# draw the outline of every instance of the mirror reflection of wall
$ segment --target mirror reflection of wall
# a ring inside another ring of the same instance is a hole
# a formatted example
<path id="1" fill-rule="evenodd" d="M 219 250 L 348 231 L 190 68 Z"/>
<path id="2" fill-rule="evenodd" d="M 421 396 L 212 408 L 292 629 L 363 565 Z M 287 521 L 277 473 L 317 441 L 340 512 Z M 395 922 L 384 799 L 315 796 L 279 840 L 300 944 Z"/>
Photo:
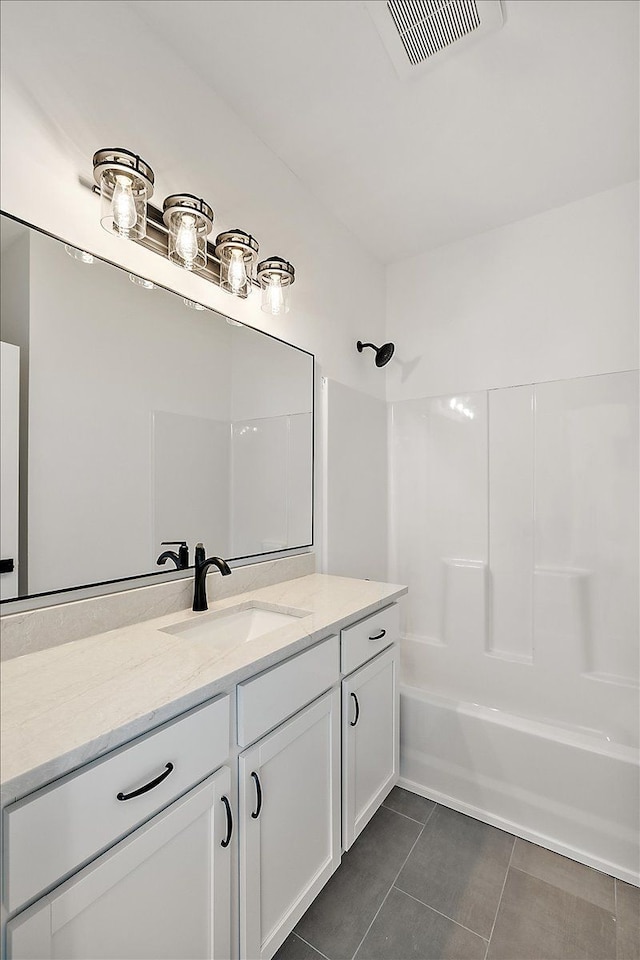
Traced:
<path id="1" fill-rule="evenodd" d="M 164 541 L 188 541 L 192 559 L 195 543 L 202 539 L 209 553 L 235 559 L 307 545 L 312 541 L 313 356 L 212 312 L 189 309 L 181 297 L 159 288 L 147 289 L 130 281 L 126 272 L 96 259 L 90 265 L 68 257 L 63 243 L 2 217 L 2 341 L 20 348 L 20 477 L 18 593 L 23 596 L 172 569 L 155 565 Z M 11 596 L 11 587 L 0 578 L 3 600 Z"/>

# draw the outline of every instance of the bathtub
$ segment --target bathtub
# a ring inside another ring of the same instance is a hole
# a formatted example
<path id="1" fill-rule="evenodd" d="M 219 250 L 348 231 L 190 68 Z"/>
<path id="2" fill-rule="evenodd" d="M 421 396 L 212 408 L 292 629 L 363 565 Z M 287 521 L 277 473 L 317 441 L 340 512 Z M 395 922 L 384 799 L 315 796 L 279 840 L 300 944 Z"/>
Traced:
<path id="1" fill-rule="evenodd" d="M 639 750 L 600 737 L 524 718 L 484 706 L 439 697 L 425 690 L 404 685 L 400 686 L 401 740 L 400 786 L 631 883 L 640 886 L 639 864 L 640 774 Z"/>

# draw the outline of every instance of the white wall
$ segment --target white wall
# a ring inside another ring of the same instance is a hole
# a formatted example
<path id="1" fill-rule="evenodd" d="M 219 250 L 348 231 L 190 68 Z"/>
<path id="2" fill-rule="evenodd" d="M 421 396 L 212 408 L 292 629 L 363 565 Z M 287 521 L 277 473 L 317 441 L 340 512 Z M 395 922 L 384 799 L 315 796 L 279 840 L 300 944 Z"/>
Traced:
<path id="1" fill-rule="evenodd" d="M 384 382 L 353 348 L 357 338 L 381 338 L 384 326 L 384 271 L 304 188 L 295 176 L 191 70 L 142 23 L 126 3 L 97 0 L 86 5 L 69 0 L 32 2 L 8 0 L 2 4 L 2 209 L 87 249 L 315 353 L 324 374 L 380 397 L 384 392 Z M 214 232 L 241 224 L 261 242 L 261 257 L 279 252 L 297 267 L 292 310 L 285 318 L 269 318 L 259 310 L 259 298 L 244 303 L 149 252 L 107 235 L 98 224 L 99 201 L 78 184 L 79 175 L 91 178 L 91 158 L 96 149 L 117 144 L 139 151 L 156 169 L 156 204 L 170 193 L 185 190 L 201 195 L 213 205 L 217 216 Z"/>
<path id="2" fill-rule="evenodd" d="M 386 581 L 387 576 L 387 408 L 384 402 L 336 382 L 324 379 L 321 386 L 324 432 L 323 453 L 323 499 L 329 520 L 325 525 L 323 567 L 334 575 Z"/>
<path id="3" fill-rule="evenodd" d="M 388 400 L 449 394 L 626 370 L 638 366 L 638 183 L 632 183 L 390 266 L 388 270 L 387 311 L 387 338 L 396 341 L 396 355 L 389 365 Z"/>
<path id="4" fill-rule="evenodd" d="M 317 355 L 318 375 L 329 376 L 366 394 L 384 397 L 384 376 L 354 349 L 356 339 L 383 339 L 385 272 L 244 123 L 173 51 L 148 30 L 126 3 L 97 1 L 86 5 L 69 0 L 30 2 L 8 0 L 2 4 L 2 91 L 1 184 L 3 209 L 60 237 L 233 317 L 274 334 Z M 91 177 L 91 156 L 97 148 L 116 145 L 133 148 L 152 164 L 156 173 L 155 204 L 171 193 L 186 190 L 207 198 L 217 213 L 214 233 L 240 224 L 259 239 L 263 257 L 279 253 L 296 266 L 292 310 L 285 318 L 269 318 L 259 310 L 259 297 L 242 302 L 144 249 L 107 235 L 98 224 L 99 200 L 78 183 L 79 176 Z M 383 500 L 376 505 L 381 515 L 387 510 Z M 317 502 L 317 516 L 323 515 L 323 505 Z"/>

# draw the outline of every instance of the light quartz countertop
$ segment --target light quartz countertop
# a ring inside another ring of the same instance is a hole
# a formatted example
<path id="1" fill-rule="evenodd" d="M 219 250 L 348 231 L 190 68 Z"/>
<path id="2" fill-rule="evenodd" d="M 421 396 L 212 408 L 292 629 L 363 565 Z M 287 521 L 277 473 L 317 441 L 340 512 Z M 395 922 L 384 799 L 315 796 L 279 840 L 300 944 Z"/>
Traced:
<path id="1" fill-rule="evenodd" d="M 375 612 L 408 592 L 406 586 L 313 574 L 209 603 L 209 612 L 204 614 L 185 610 L 11 659 L 2 664 L 0 731 L 0 775 L 3 806 L 210 698 L 338 630 L 347 623 Z M 252 640 L 226 649 L 210 641 L 186 639 L 163 632 L 166 627 L 204 617 L 253 601 L 308 614 Z"/>

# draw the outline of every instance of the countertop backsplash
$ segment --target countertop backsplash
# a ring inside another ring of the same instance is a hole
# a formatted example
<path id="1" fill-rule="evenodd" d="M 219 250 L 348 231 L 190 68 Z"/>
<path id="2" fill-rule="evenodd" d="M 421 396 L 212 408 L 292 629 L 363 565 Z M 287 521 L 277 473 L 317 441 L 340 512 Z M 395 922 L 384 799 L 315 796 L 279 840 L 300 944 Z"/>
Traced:
<path id="1" fill-rule="evenodd" d="M 109 594 L 6 615 L 0 618 L 0 660 L 4 661 L 98 634 L 190 608 L 193 595 L 193 577 L 184 578 Z M 313 552 L 293 556 L 260 562 L 234 568 L 231 577 L 222 578 L 217 571 L 209 573 L 208 587 L 211 600 L 218 600 L 263 587 L 316 573 L 316 558 Z"/>

